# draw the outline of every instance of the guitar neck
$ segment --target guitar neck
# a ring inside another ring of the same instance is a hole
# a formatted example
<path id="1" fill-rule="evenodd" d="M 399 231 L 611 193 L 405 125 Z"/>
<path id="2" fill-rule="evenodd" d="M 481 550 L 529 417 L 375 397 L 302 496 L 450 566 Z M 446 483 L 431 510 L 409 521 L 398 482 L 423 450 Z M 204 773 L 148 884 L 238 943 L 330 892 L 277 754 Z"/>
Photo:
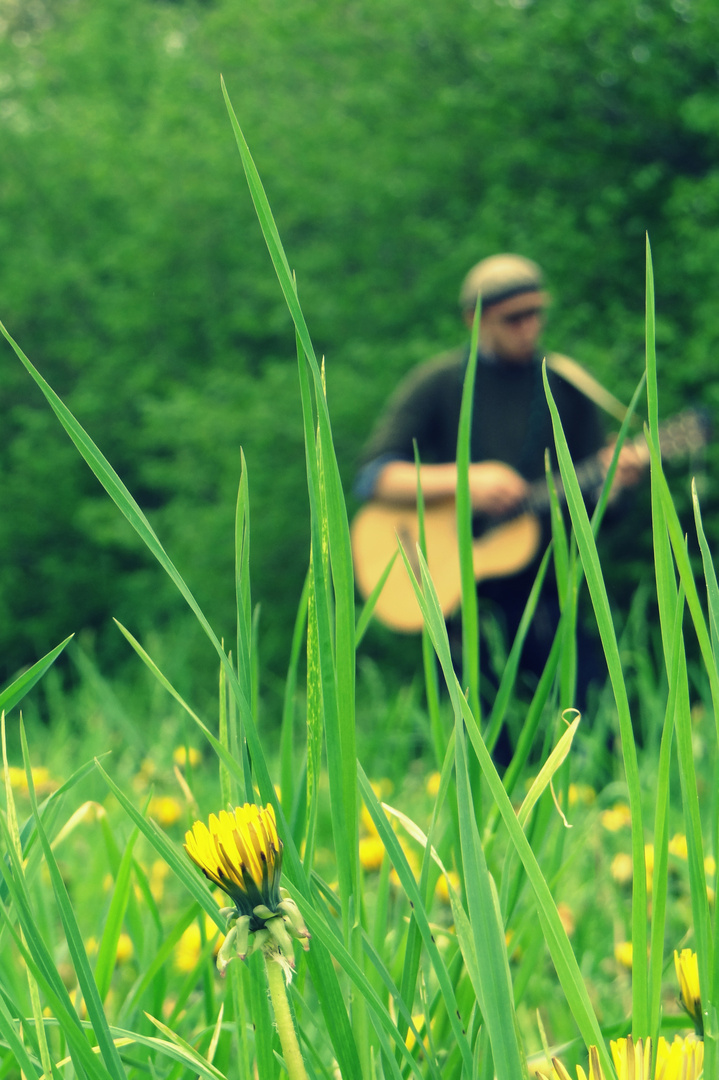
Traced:
<path id="1" fill-rule="evenodd" d="M 662 458 L 670 460 L 685 454 L 694 452 L 705 446 L 708 438 L 708 419 L 701 411 L 689 409 L 663 424 L 660 429 L 660 450 Z M 605 470 L 601 462 L 601 455 L 597 454 L 576 465 L 575 471 L 580 488 L 583 493 L 598 491 L 605 477 Z M 548 510 L 550 502 L 546 478 L 532 482 L 523 508 L 540 515 Z M 627 443 L 634 451 L 642 464 L 646 464 L 651 459 L 644 435 L 638 435 Z M 562 502 L 566 501 L 561 476 L 554 472 L 553 477 L 558 497 Z"/>

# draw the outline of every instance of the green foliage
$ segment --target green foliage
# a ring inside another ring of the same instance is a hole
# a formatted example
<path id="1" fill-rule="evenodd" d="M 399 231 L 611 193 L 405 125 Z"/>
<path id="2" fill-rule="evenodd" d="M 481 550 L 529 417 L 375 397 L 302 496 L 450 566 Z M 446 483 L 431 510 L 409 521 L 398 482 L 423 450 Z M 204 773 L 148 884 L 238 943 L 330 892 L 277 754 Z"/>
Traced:
<path id="1" fill-rule="evenodd" d="M 302 430 L 288 317 L 272 277 L 260 231 L 245 198 L 218 86 L 221 71 L 239 107 L 297 275 L 302 303 L 328 365 L 328 391 L 342 480 L 348 490 L 360 448 L 387 394 L 413 363 L 461 338 L 455 300 L 462 274 L 480 257 L 495 250 L 519 250 L 543 263 L 555 301 L 546 343 L 586 361 L 620 396 L 629 397 L 641 370 L 643 233 L 652 235 L 658 278 L 658 363 L 668 412 L 695 398 L 719 405 L 712 364 L 719 337 L 715 292 L 716 131 L 719 18 L 711 0 L 677 0 L 671 5 L 603 0 L 589 9 L 559 0 L 537 2 L 369 0 L 319 7 L 302 0 L 267 3 L 53 0 L 0 2 L 0 247 L 0 316 L 129 483 L 222 633 L 232 634 L 232 554 L 228 530 L 244 447 L 252 495 L 254 596 L 272 616 L 261 619 L 261 639 L 270 670 L 283 672 L 307 559 L 309 532 L 301 457 Z M 4 677 L 82 627 L 99 632 L 102 655 L 109 657 L 109 615 L 182 634 L 179 604 L 124 524 L 115 520 L 16 365 L 0 364 L 4 427 L 0 458 L 0 648 Z M 616 541 L 610 577 L 625 585 L 642 562 L 631 522 Z M 705 526 L 711 540 L 717 535 L 716 512 L 704 496 Z M 366 646 L 376 656 L 385 644 L 373 631 Z"/>

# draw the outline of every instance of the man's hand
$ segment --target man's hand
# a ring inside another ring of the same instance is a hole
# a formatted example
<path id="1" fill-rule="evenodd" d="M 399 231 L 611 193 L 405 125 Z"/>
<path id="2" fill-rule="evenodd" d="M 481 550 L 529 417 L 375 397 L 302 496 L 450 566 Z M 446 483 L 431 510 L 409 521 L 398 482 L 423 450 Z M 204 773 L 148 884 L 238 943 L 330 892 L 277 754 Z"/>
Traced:
<path id="1" fill-rule="evenodd" d="M 497 461 L 490 461 L 469 465 L 469 480 L 470 496 L 473 509 L 494 516 L 501 516 L 509 513 L 514 509 L 527 497 L 529 489 L 525 480 L 508 465 Z"/>
<path id="2" fill-rule="evenodd" d="M 642 454 L 637 447 L 631 444 L 624 444 L 619 454 L 613 485 L 613 493 L 617 492 L 619 488 L 631 487 L 637 484 L 645 471 L 648 459 L 648 453 Z M 606 475 L 612 460 L 616 440 L 612 440 L 599 454 L 599 459 Z"/>

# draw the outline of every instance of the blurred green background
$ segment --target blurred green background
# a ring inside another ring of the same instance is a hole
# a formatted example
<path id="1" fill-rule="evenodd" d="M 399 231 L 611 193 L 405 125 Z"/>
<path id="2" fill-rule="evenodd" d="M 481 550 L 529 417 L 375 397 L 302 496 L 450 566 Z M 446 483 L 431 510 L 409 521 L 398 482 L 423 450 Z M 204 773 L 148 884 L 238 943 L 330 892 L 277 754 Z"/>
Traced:
<path id="1" fill-rule="evenodd" d="M 456 299 L 463 273 L 485 254 L 514 249 L 542 263 L 554 298 L 545 344 L 578 358 L 627 400 L 643 367 L 645 230 L 654 247 L 662 414 L 699 402 L 715 412 L 719 398 L 715 356 L 719 339 L 719 11 L 714 0 L 592 0 L 344 0 L 194 0 L 0 0 L 0 319 L 71 408 L 131 488 L 216 628 L 230 642 L 234 634 L 233 515 L 243 447 L 251 481 L 253 598 L 261 603 L 260 648 L 267 680 L 283 672 L 308 556 L 308 516 L 294 334 L 256 222 L 220 90 L 222 72 L 270 198 L 317 350 L 326 356 L 328 395 L 337 451 L 348 494 L 361 445 L 388 394 L 412 365 L 463 340 Z M 175 684 L 183 691 L 210 658 L 181 602 L 89 472 L 9 348 L 0 349 L 0 684 L 74 631 L 111 671 L 128 653 L 109 616 L 115 615 L 136 633 L 161 637 Z M 616 532 L 607 555 L 617 591 L 640 576 L 644 558 L 631 521 Z M 411 666 L 417 647 L 374 631 L 365 648 Z M 706 531 L 716 540 L 719 514 L 711 484 L 704 493 Z"/>

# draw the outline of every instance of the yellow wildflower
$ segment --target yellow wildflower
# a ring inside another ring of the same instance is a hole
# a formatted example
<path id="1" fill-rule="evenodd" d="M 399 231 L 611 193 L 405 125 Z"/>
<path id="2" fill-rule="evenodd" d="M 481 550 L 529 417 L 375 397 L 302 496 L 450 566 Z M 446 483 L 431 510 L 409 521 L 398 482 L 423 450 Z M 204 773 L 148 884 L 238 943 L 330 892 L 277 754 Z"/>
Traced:
<path id="1" fill-rule="evenodd" d="M 153 797 L 150 801 L 149 810 L 150 816 L 156 819 L 159 824 L 166 828 L 172 826 L 179 820 L 182 815 L 182 806 L 177 798 L 170 796 Z"/>
<path id="2" fill-rule="evenodd" d="M 282 958 L 291 967 L 295 966 L 291 937 L 300 939 L 306 949 L 309 936 L 296 904 L 280 886 L 282 858 L 282 844 L 277 833 L 274 809 L 271 804 L 264 808 L 248 803 L 232 812 L 220 811 L 219 815 L 210 814 L 209 827 L 198 820 L 186 834 L 185 850 L 207 878 L 230 896 L 235 907 L 223 910 L 228 917 L 228 934 L 217 960 L 221 973 L 234 956 L 244 959 L 252 951 L 260 949 Z"/>
<path id="3" fill-rule="evenodd" d="M 610 872 L 613 879 L 619 884 L 625 885 L 632 881 L 633 869 L 633 861 L 630 854 L 623 852 L 617 854 L 613 859 L 610 868 Z"/>
<path id="4" fill-rule="evenodd" d="M 183 767 L 188 764 L 193 768 L 200 764 L 202 757 L 201 752 L 195 748 L 182 745 L 175 748 L 173 752 L 173 760 L 176 765 Z"/>
<path id="5" fill-rule="evenodd" d="M 134 954 L 134 947 L 131 939 L 128 934 L 123 932 L 119 937 L 116 952 L 116 960 L 118 964 L 122 964 L 128 962 Z"/>
<path id="6" fill-rule="evenodd" d="M 426 793 L 432 798 L 436 798 L 439 791 L 441 775 L 438 771 L 435 771 L 430 774 L 426 782 Z"/>
<path id="7" fill-rule="evenodd" d="M 361 866 L 368 871 L 378 871 L 381 867 L 384 856 L 385 850 L 384 844 L 378 835 L 371 835 L 360 839 L 359 844 L 359 857 Z"/>
<path id="8" fill-rule="evenodd" d="M 619 1080 L 650 1080 L 651 1072 L 651 1040 L 647 1039 L 643 1042 L 641 1038 L 634 1042 L 631 1036 L 610 1042 L 610 1045 L 614 1064 Z"/>
<path id="9" fill-rule="evenodd" d="M 703 1064 L 703 1043 L 692 1035 L 683 1039 L 677 1035 L 671 1044 L 661 1035 L 657 1042 L 656 1069 L 652 1072 L 652 1048 L 651 1039 L 633 1041 L 630 1037 L 613 1041 L 610 1045 L 614 1064 L 619 1080 L 649 1080 L 653 1075 L 656 1080 L 697 1080 L 701 1075 Z M 589 1048 L 589 1069 L 588 1078 L 581 1066 L 577 1066 L 577 1080 L 605 1080 L 596 1047 Z M 558 1059 L 554 1058 L 551 1077 L 544 1080 L 572 1080 L 571 1075 Z"/>
<path id="10" fill-rule="evenodd" d="M 655 1080 L 697 1080 L 702 1075 L 704 1042 L 690 1035 L 683 1039 L 677 1034 L 671 1044 L 664 1037 L 660 1037 L 658 1041 Z"/>
<path id="11" fill-rule="evenodd" d="M 631 825 L 631 812 L 629 806 L 624 803 L 617 803 L 612 807 L 602 812 L 600 816 L 600 821 L 603 827 L 609 831 L 614 832 Z"/>
<path id="12" fill-rule="evenodd" d="M 686 861 L 688 857 L 688 848 L 685 834 L 676 833 L 669 841 L 668 848 L 669 853 Z"/>
<path id="13" fill-rule="evenodd" d="M 188 973 L 194 970 L 199 960 L 202 947 L 202 938 L 200 926 L 196 920 L 185 930 L 175 948 L 174 955 L 175 968 L 182 973 Z M 205 940 L 210 941 L 216 938 L 212 952 L 216 955 L 225 939 L 210 916 L 205 913 Z"/>
<path id="14" fill-rule="evenodd" d="M 633 949 L 632 942 L 618 942 L 614 948 L 614 953 L 615 959 L 619 965 L 628 969 L 632 969 L 633 953 Z"/>
<path id="15" fill-rule="evenodd" d="M 680 1002 L 682 1006 L 692 1019 L 698 1034 L 703 1034 L 703 1019 L 700 992 L 697 954 L 689 949 L 683 949 L 680 955 L 675 949 L 674 954 L 675 967 L 680 989 Z"/>
<path id="16" fill-rule="evenodd" d="M 449 877 L 449 885 L 458 893 L 460 889 L 460 879 L 458 874 L 452 870 L 447 870 L 447 877 L 442 873 L 438 879 L 435 889 L 435 896 L 443 903 L 450 904 L 450 897 L 447 879 Z"/>

